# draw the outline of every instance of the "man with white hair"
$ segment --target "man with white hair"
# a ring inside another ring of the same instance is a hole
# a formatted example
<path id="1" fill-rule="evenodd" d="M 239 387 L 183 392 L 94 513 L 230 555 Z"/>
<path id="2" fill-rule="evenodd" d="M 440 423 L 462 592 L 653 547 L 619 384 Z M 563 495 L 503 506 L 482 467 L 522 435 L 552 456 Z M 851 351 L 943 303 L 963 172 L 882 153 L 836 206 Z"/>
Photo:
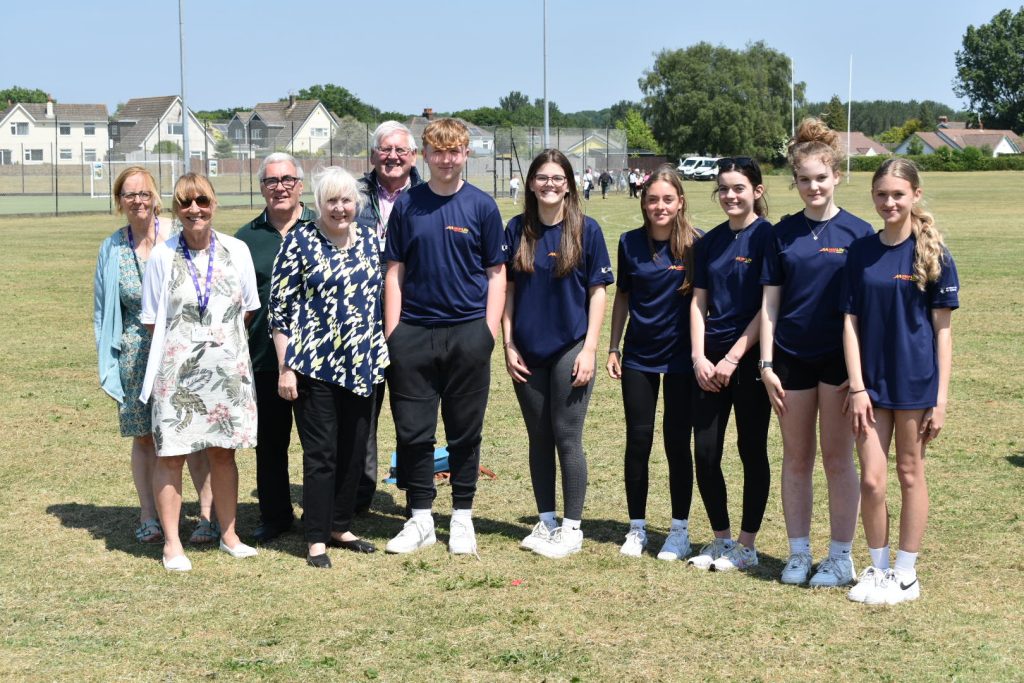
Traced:
<path id="1" fill-rule="evenodd" d="M 380 253 L 385 249 L 387 223 L 393 206 L 402 192 L 423 182 L 416 168 L 417 150 L 415 138 L 407 127 L 395 121 L 385 121 L 374 130 L 371 154 L 373 169 L 360 179 L 360 191 L 366 198 L 365 206 L 358 218 L 359 227 L 373 230 L 380 242 Z M 384 384 L 379 384 L 377 389 L 365 459 L 365 469 L 358 488 L 355 511 L 359 514 L 368 512 L 375 492 L 378 473 L 377 432 L 378 419 L 385 393 Z M 385 271 L 385 262 L 381 260 L 381 272 Z"/>
<path id="2" fill-rule="evenodd" d="M 257 484 L 260 512 L 260 523 L 252 536 L 257 543 L 265 543 L 290 530 L 294 521 L 288 470 L 288 451 L 292 426 L 292 404 L 278 395 L 279 367 L 267 320 L 267 313 L 273 264 L 285 236 L 292 228 L 315 218 L 315 213 L 300 202 L 303 189 L 303 169 L 289 153 L 274 153 L 262 160 L 258 173 L 261 193 L 266 203 L 265 209 L 236 233 L 236 237 L 248 245 L 254 263 L 261 306 L 249 323 L 249 347 L 253 368 L 258 417 L 256 456 Z"/>

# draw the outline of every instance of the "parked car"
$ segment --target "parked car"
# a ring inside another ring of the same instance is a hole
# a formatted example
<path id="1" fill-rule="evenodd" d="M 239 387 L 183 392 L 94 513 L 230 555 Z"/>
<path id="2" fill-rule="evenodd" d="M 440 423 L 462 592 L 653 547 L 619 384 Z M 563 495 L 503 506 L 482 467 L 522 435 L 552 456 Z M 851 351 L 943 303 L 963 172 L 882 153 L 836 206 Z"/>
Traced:
<path id="1" fill-rule="evenodd" d="M 677 168 L 677 170 L 683 178 L 689 178 L 695 165 L 697 164 L 702 157 L 696 156 L 686 157 L 686 160 L 681 160 Z"/>
<path id="2" fill-rule="evenodd" d="M 717 163 L 719 159 L 718 157 L 704 157 L 694 166 L 691 172 L 690 179 L 695 180 L 713 180 L 717 179 L 718 171 Z"/>

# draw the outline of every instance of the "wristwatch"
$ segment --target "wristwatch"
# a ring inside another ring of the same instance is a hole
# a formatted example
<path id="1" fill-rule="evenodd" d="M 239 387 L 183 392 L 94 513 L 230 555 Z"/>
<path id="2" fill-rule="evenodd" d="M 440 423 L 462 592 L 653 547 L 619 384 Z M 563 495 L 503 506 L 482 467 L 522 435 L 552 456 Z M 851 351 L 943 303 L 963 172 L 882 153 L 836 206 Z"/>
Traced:
<path id="1" fill-rule="evenodd" d="M 772 361 L 759 360 L 757 365 L 759 372 L 763 372 L 766 369 L 770 369 L 774 367 Z"/>

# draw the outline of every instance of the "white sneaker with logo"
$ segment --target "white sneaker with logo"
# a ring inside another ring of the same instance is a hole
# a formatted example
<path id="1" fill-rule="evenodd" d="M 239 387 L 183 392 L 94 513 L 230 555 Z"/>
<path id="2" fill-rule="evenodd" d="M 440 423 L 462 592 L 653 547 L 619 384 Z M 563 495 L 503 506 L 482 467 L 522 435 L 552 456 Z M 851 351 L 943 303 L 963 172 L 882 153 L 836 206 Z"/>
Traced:
<path id="1" fill-rule="evenodd" d="M 850 590 L 847 594 L 848 599 L 855 602 L 863 603 L 869 594 L 875 590 L 885 574 L 885 570 L 879 569 L 873 566 L 868 566 L 860 575 L 856 584 Z"/>
<path id="2" fill-rule="evenodd" d="M 755 549 L 747 547 L 737 543 L 733 547 L 711 563 L 709 570 L 717 572 L 724 572 L 738 570 L 746 570 L 754 567 L 758 565 L 758 557 Z"/>
<path id="3" fill-rule="evenodd" d="M 422 521 L 411 519 L 407 520 L 399 534 L 387 542 L 385 549 L 386 553 L 399 554 L 409 553 L 421 548 L 433 545 L 436 541 L 433 519 L 430 518 Z"/>
<path id="4" fill-rule="evenodd" d="M 699 569 L 706 570 L 710 569 L 713 562 L 730 550 L 737 544 L 733 539 L 715 538 L 711 543 L 704 546 L 701 550 L 699 554 L 687 560 L 689 565 Z"/>
<path id="5" fill-rule="evenodd" d="M 682 530 L 670 531 L 657 557 L 660 560 L 671 561 L 682 560 L 690 554 L 691 550 L 691 544 L 689 538 L 688 531 Z"/>
<path id="6" fill-rule="evenodd" d="M 549 526 L 543 521 L 539 521 L 533 528 L 530 534 L 523 539 L 520 544 L 521 549 L 533 551 L 541 543 L 549 540 L 557 527 L 553 526 Z"/>
<path id="7" fill-rule="evenodd" d="M 848 555 L 844 557 L 837 557 L 829 556 L 819 564 L 816 572 L 809 582 L 809 586 L 813 588 L 823 588 L 845 586 L 853 582 L 856 574 L 852 558 Z"/>
<path id="8" fill-rule="evenodd" d="M 868 593 L 864 601 L 865 604 L 876 605 L 884 604 L 893 605 L 903 602 L 915 600 L 920 597 L 920 583 L 916 576 L 912 578 L 901 577 L 894 569 L 886 570 L 884 575 L 873 590 Z"/>
<path id="9" fill-rule="evenodd" d="M 792 585 L 801 585 L 807 581 L 811 571 L 812 563 L 812 558 L 810 554 L 806 553 L 793 553 L 790 556 L 781 574 L 780 579 L 783 584 Z"/>
<path id="10" fill-rule="evenodd" d="M 648 539 L 646 531 L 644 527 L 631 527 L 626 536 L 625 541 L 619 550 L 621 554 L 632 557 L 640 557 L 647 545 Z"/>
<path id="11" fill-rule="evenodd" d="M 539 543 L 534 550 L 537 554 L 553 559 L 562 558 L 580 551 L 582 546 L 583 534 L 580 529 L 568 529 L 564 527 L 557 527 L 548 540 Z"/>

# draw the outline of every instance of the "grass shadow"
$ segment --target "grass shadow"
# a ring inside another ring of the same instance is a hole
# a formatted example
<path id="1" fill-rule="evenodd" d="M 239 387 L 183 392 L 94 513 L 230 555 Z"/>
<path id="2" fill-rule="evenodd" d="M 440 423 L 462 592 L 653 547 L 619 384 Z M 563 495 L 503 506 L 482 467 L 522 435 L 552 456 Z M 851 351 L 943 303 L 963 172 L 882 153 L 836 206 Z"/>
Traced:
<path id="1" fill-rule="evenodd" d="M 1024 467 L 1024 453 L 1019 453 L 1011 455 L 1005 457 L 1006 461 L 1012 465 L 1019 467 Z"/>

